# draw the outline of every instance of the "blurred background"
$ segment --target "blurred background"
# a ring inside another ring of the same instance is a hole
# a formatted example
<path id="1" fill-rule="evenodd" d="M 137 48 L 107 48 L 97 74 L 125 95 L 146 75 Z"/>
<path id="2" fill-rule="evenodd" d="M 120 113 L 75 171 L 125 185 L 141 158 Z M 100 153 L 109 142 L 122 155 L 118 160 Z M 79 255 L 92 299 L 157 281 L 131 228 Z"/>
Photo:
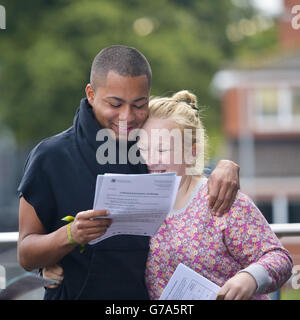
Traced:
<path id="1" fill-rule="evenodd" d="M 18 231 L 18 199 L 16 190 L 21 178 L 26 158 L 32 147 L 41 140 L 62 131 L 72 125 L 74 115 L 89 79 L 90 66 L 94 57 L 102 48 L 115 44 L 122 44 L 135 47 L 145 55 L 152 66 L 153 76 L 152 95 L 169 95 L 181 89 L 188 89 L 196 94 L 201 106 L 201 116 L 209 137 L 209 159 L 208 168 L 213 168 L 219 159 L 231 159 L 241 166 L 241 190 L 250 195 L 270 223 L 300 223 L 300 16 L 292 10 L 300 1 L 285 0 L 154 0 L 150 1 L 134 0 L 30 0 L 26 1 L 0 0 L 6 14 L 6 29 L 0 30 L 0 232 Z M 21 271 L 16 262 L 15 244 L 1 244 L 0 249 L 0 264 L 7 266 L 9 278 Z M 300 237 L 282 238 L 282 242 L 292 253 L 296 264 L 300 264 Z M 300 290 L 293 290 L 288 283 L 281 292 L 281 299 L 300 299 Z"/>

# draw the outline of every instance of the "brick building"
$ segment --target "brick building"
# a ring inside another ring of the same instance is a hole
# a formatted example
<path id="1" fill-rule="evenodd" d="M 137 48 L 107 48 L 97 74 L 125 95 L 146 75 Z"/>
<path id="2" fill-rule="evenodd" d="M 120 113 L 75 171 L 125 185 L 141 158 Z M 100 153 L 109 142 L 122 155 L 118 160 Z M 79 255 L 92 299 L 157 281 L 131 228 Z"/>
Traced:
<path id="1" fill-rule="evenodd" d="M 220 93 L 222 107 L 223 127 L 227 142 L 228 157 L 239 164 L 241 168 L 241 189 L 254 199 L 270 223 L 300 222 L 300 30 L 292 28 L 292 8 L 296 1 L 285 0 L 285 8 L 278 25 L 280 43 L 282 48 L 281 52 L 278 56 L 270 58 L 265 62 L 258 61 L 257 67 L 225 69 L 220 71 L 214 76 L 213 83 L 214 88 Z"/>

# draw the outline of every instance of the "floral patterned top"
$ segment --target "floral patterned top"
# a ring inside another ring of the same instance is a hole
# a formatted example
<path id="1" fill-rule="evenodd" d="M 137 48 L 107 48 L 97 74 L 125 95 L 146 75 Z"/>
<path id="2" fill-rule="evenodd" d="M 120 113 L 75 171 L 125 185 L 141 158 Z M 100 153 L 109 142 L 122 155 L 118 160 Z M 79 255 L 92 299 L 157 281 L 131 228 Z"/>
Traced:
<path id="1" fill-rule="evenodd" d="M 151 239 L 146 271 L 146 282 L 149 293 L 151 299 L 158 299 L 179 263 L 183 263 L 221 287 L 226 281 L 234 276 L 239 271 L 254 263 L 263 266 L 270 278 L 270 283 L 262 294 L 254 294 L 252 299 L 270 299 L 267 294 L 280 288 L 291 276 L 292 260 L 287 250 L 282 245 L 271 229 L 264 217 L 249 197 L 238 191 L 236 199 L 230 210 L 221 217 L 214 216 L 208 206 L 208 198 L 207 179 L 201 179 L 200 183 L 187 205 L 181 210 L 171 212 L 163 223 L 158 231 Z"/>

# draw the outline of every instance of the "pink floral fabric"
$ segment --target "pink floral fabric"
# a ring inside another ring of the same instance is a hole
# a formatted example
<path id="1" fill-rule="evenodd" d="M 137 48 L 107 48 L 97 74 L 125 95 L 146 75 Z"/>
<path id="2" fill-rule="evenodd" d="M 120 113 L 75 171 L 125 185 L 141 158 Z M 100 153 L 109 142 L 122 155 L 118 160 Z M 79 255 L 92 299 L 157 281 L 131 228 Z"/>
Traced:
<path id="1" fill-rule="evenodd" d="M 287 250 L 283 247 L 263 216 L 249 197 L 239 192 L 231 209 L 221 218 L 213 216 L 208 206 L 208 193 L 206 179 L 185 209 L 177 212 L 170 213 L 156 234 L 151 240 L 146 272 L 146 282 L 151 299 L 158 299 L 179 263 L 183 263 L 221 287 L 229 279 L 234 276 L 237 272 L 255 262 L 263 266 L 273 281 L 266 293 L 274 291 L 281 287 L 291 276 L 292 260 Z M 252 299 L 269 299 L 268 294 L 255 294 Z"/>

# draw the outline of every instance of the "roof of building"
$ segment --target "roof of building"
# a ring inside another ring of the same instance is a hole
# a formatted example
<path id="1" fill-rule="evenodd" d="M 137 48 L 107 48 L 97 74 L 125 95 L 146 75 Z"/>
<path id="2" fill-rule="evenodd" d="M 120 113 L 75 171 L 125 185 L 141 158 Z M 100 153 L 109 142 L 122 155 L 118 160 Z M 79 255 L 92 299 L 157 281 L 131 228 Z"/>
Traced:
<path id="1" fill-rule="evenodd" d="M 264 84 L 270 85 L 279 83 L 283 84 L 292 82 L 296 86 L 300 86 L 300 79 L 299 75 L 300 67 L 300 51 L 297 50 L 292 52 L 278 55 L 267 58 L 263 58 L 255 63 L 237 63 L 230 67 L 219 71 L 214 75 L 211 86 L 214 93 L 219 94 L 232 88 L 260 86 Z"/>

